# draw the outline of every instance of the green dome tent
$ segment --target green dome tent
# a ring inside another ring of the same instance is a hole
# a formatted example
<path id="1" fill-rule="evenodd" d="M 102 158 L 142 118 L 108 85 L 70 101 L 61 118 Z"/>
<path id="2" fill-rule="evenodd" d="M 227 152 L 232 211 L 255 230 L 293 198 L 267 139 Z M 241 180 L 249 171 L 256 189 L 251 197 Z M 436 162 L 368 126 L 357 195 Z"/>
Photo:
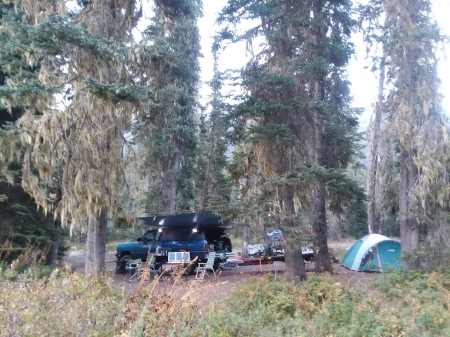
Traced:
<path id="1" fill-rule="evenodd" d="M 401 246 L 399 242 L 382 235 L 376 234 L 370 234 L 358 239 L 350 248 L 347 252 L 342 261 L 342 265 L 352 270 L 359 271 L 385 272 L 388 267 L 399 269 L 401 268 Z"/>

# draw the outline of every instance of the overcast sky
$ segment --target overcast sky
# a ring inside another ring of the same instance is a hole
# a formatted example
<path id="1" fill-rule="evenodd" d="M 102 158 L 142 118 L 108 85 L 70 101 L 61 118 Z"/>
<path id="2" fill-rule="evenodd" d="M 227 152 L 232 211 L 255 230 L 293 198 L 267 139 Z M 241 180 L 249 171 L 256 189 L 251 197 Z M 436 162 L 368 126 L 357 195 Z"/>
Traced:
<path id="1" fill-rule="evenodd" d="M 351 88 L 353 99 L 353 107 L 363 107 L 367 110 L 362 119 L 369 120 L 372 108 L 371 107 L 375 100 L 377 88 L 377 77 L 364 67 L 371 67 L 370 60 L 365 60 L 365 46 L 356 40 L 358 59 L 354 57 L 351 61 L 349 67 L 349 80 L 353 83 Z M 202 38 L 202 52 L 205 57 L 201 60 L 202 72 L 202 81 L 211 81 L 213 65 L 210 51 L 213 37 L 216 29 L 214 24 L 217 14 L 227 1 L 225 0 L 203 0 L 204 16 L 199 22 L 199 27 Z M 229 48 L 220 58 L 220 69 L 223 70 L 230 68 L 240 68 L 245 64 L 247 57 L 244 45 Z M 444 109 L 450 114 L 450 60 L 445 58 L 445 54 L 443 50 L 440 56 L 439 73 L 442 83 L 441 92 L 445 97 L 443 103 Z M 450 36 L 450 20 L 448 16 L 450 12 L 450 0 L 433 0 L 435 17 L 441 27 L 442 33 Z M 208 89 L 204 87 L 202 90 L 203 95 L 208 94 Z"/>

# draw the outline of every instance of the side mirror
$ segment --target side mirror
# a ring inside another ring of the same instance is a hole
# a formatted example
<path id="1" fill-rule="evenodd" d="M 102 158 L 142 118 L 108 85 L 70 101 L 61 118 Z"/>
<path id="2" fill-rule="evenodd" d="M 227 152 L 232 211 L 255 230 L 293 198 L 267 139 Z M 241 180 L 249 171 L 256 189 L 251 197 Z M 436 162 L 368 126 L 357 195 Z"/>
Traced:
<path id="1" fill-rule="evenodd" d="M 141 238 L 137 238 L 137 242 L 141 242 L 143 240 Z"/>

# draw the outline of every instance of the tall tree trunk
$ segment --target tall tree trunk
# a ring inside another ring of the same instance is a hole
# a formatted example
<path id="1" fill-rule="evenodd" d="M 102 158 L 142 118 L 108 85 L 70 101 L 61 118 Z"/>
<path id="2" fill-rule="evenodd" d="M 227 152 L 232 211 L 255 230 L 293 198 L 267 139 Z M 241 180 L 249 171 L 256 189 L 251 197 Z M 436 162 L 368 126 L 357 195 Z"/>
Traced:
<path id="1" fill-rule="evenodd" d="M 326 195 L 323 178 L 316 176 L 313 182 L 313 203 L 314 217 L 313 222 L 314 246 L 315 270 L 319 272 L 332 271 L 332 266 L 328 250 L 327 239 L 326 200 Z M 312 110 L 313 126 L 313 160 L 314 166 L 318 169 L 324 167 L 324 155 L 323 134 L 324 126 L 323 117 L 317 109 Z M 324 57 L 321 44 L 324 43 L 327 33 L 327 28 L 320 24 L 312 29 L 314 43 L 313 54 L 315 58 Z M 314 103 L 324 102 L 325 98 L 323 80 L 318 73 L 312 83 L 314 89 L 312 97 Z M 320 21 L 325 22 L 324 3 L 322 0 L 313 0 L 312 7 L 313 17 Z"/>
<path id="2" fill-rule="evenodd" d="M 400 222 L 400 232 L 402 248 L 402 269 L 406 271 L 420 266 L 420 261 L 416 254 L 419 246 L 419 225 L 417 219 L 418 204 L 414 194 L 414 188 L 418 174 L 418 170 L 416 166 L 413 162 L 410 153 L 404 149 L 401 156 L 401 174 L 399 202 Z"/>
<path id="3" fill-rule="evenodd" d="M 176 149 L 173 158 L 172 174 L 169 178 L 170 184 L 168 195 L 168 213 L 175 214 L 177 210 L 177 199 L 178 181 L 180 173 L 181 163 L 181 144 L 177 140 Z"/>
<path id="4" fill-rule="evenodd" d="M 332 266 L 328 250 L 327 239 L 326 202 L 326 195 L 323 181 L 321 177 L 316 176 L 314 179 L 313 188 L 314 193 L 313 202 L 314 217 L 313 222 L 314 246 L 315 270 L 319 272 L 332 271 Z M 322 122 L 321 117 L 318 111 L 313 111 L 314 145 L 314 163 L 317 168 L 321 168 L 323 165 L 323 157 Z M 315 84 L 314 99 L 315 102 L 323 101 L 323 89 L 317 81 Z"/>
<path id="5" fill-rule="evenodd" d="M 51 266 L 55 266 L 57 261 L 57 257 L 59 245 L 61 240 L 61 223 L 59 220 L 55 220 L 54 223 L 54 228 L 50 238 L 51 242 L 50 246 L 47 251 L 45 257 L 45 264 Z"/>
<path id="6" fill-rule="evenodd" d="M 298 238 L 288 236 L 284 237 L 285 243 L 285 254 L 286 274 L 287 280 L 291 281 L 295 279 L 306 280 L 306 270 L 301 248 Z M 295 187 L 288 185 L 282 186 L 283 192 L 282 194 L 285 214 L 285 219 L 283 222 L 283 226 L 289 228 L 296 228 L 295 217 L 296 214 L 294 205 Z"/>
<path id="7" fill-rule="evenodd" d="M 297 279 L 299 279 L 303 281 L 307 279 L 306 273 L 305 264 L 302 253 L 301 248 L 299 248 L 299 243 L 295 244 L 294 242 L 290 243 L 289 240 L 286 240 L 285 253 L 286 275 L 286 280 L 291 281 Z"/>
<path id="8" fill-rule="evenodd" d="M 96 236 L 94 250 L 95 254 L 94 255 L 94 264 L 95 268 L 94 269 L 96 274 L 106 271 L 105 257 L 106 259 L 106 239 L 107 217 L 107 212 L 104 208 L 98 217 L 97 216 Z"/>
<path id="9" fill-rule="evenodd" d="M 376 215 L 376 183 L 378 159 L 378 149 L 380 133 L 381 119 L 382 109 L 384 98 L 383 91 L 384 93 L 385 69 L 385 56 L 383 56 L 380 62 L 378 92 L 378 96 L 375 111 L 375 117 L 372 123 L 371 155 L 371 161 L 369 173 L 368 188 L 368 230 L 369 234 L 372 234 L 375 227 Z"/>
<path id="10" fill-rule="evenodd" d="M 266 228 L 264 220 L 262 216 L 261 216 L 259 217 L 258 218 L 258 231 L 263 234 L 264 236 L 266 232 Z"/>
<path id="11" fill-rule="evenodd" d="M 314 244 L 315 271 L 318 272 L 333 271 L 329 254 L 327 240 L 327 229 L 325 199 L 325 190 L 322 182 L 320 178 L 316 177 L 314 184 L 314 218 L 313 222 Z"/>
<path id="12" fill-rule="evenodd" d="M 107 209 L 106 211 L 105 207 L 99 214 L 89 219 L 86 246 L 85 269 L 85 275 L 98 275 L 105 271 L 106 242 Z"/>
<path id="13" fill-rule="evenodd" d="M 388 30 L 386 34 L 387 40 L 394 42 L 384 44 L 388 52 L 390 68 L 390 75 L 395 86 L 391 93 L 392 115 L 392 120 L 396 129 L 401 151 L 400 156 L 400 178 L 399 205 L 400 231 L 402 250 L 402 270 L 409 270 L 421 265 L 417 253 L 419 247 L 420 227 L 418 220 L 419 216 L 425 216 L 428 222 L 433 223 L 434 213 L 442 207 L 437 203 L 433 205 L 433 197 L 428 194 L 436 188 L 441 187 L 436 178 L 439 171 L 433 169 L 432 162 L 436 161 L 437 152 L 428 150 L 428 144 L 435 148 L 440 145 L 432 138 L 442 135 L 434 132 L 442 127 L 440 96 L 438 92 L 437 65 L 436 51 L 443 38 L 436 30 L 437 26 L 432 17 L 430 0 L 398 0 L 384 3 Z M 445 165 L 446 156 L 437 161 Z M 423 208 L 421 203 L 427 201 L 427 209 Z M 412 158 L 417 159 L 415 164 Z"/>
<path id="14" fill-rule="evenodd" d="M 94 263 L 94 245 L 95 231 L 95 227 L 96 223 L 93 218 L 89 218 L 88 222 L 87 231 L 85 250 L 85 275 L 90 275 L 92 271 L 93 273 Z"/>
<path id="15" fill-rule="evenodd" d="M 246 256 L 248 253 L 249 236 L 250 226 L 246 225 L 244 225 L 243 230 L 243 235 L 242 250 L 242 254 Z"/>
<path id="16" fill-rule="evenodd" d="M 333 241 L 337 241 L 340 239 L 341 235 L 341 220 L 342 222 L 341 215 L 338 213 L 334 213 L 333 212 L 332 217 L 330 224 L 330 234 L 331 238 Z"/>

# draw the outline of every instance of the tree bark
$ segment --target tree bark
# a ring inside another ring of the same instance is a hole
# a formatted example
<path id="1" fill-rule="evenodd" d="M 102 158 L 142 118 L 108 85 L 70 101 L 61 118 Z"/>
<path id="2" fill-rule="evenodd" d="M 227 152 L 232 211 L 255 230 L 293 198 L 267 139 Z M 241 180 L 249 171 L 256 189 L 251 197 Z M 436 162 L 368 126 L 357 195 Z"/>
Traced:
<path id="1" fill-rule="evenodd" d="M 178 140 L 176 143 L 176 149 L 173 158 L 172 174 L 169 179 L 170 179 L 170 185 L 168 193 L 168 213 L 175 214 L 177 210 L 177 201 L 178 181 L 180 173 L 181 165 L 181 145 Z"/>
<path id="2" fill-rule="evenodd" d="M 242 254 L 246 256 L 247 256 L 248 252 L 249 236 L 250 226 L 244 225 L 243 230 L 243 235 L 242 250 Z"/>
<path id="3" fill-rule="evenodd" d="M 90 275 L 93 271 L 94 265 L 93 267 L 94 261 L 94 249 L 95 227 L 96 223 L 93 218 L 89 218 L 88 223 L 86 240 L 85 253 L 85 275 Z"/>
<path id="4" fill-rule="evenodd" d="M 378 159 L 378 150 L 381 121 L 382 107 L 384 99 L 383 91 L 384 93 L 385 69 L 385 57 L 384 55 L 380 62 L 380 75 L 378 87 L 378 94 L 377 103 L 375 109 L 375 116 L 372 125 L 371 158 L 370 171 L 369 169 L 368 192 L 368 230 L 369 234 L 372 234 L 375 227 L 376 215 L 376 183 Z"/>
<path id="5" fill-rule="evenodd" d="M 105 271 L 106 242 L 106 236 L 107 212 L 105 207 L 100 213 L 94 217 L 90 217 L 88 224 L 88 228 L 86 244 L 85 271 L 85 275 L 98 275 Z"/>
<path id="6" fill-rule="evenodd" d="M 318 272 L 333 271 L 330 259 L 327 242 L 326 200 L 326 196 L 323 178 L 316 175 L 313 182 L 313 204 L 314 218 L 312 227 L 314 236 L 314 248 L 315 270 Z M 313 130 L 313 164 L 315 168 L 319 169 L 324 167 L 324 155 L 323 134 L 324 126 L 323 117 L 318 109 L 312 110 Z M 319 24 L 317 27 L 313 27 L 312 31 L 314 43 L 312 50 L 314 58 L 324 57 L 321 44 L 324 43 L 328 29 Z M 324 78 L 316 74 L 312 82 L 313 93 L 312 97 L 314 103 L 324 102 L 325 96 Z M 323 11 L 324 6 L 324 2 L 320 0 L 314 0 L 312 4 L 313 17 L 320 21 L 325 22 L 325 15 Z"/>
<path id="7" fill-rule="evenodd" d="M 326 196 L 323 179 L 319 176 L 315 176 L 313 184 L 313 189 L 314 193 L 313 202 L 314 218 L 312 227 L 314 236 L 314 248 L 315 270 L 318 272 L 333 271 L 330 259 L 327 242 L 327 235 L 326 206 Z M 322 118 L 318 111 L 313 111 L 314 150 L 313 154 L 315 167 L 319 168 L 323 167 L 323 130 L 322 132 L 323 125 Z M 320 83 L 316 80 L 314 94 L 314 101 L 317 102 L 323 101 L 323 89 Z"/>
<path id="8" fill-rule="evenodd" d="M 340 239 L 341 235 L 341 220 L 342 222 L 341 215 L 338 213 L 333 213 L 330 225 L 330 234 L 331 238 L 333 241 L 337 241 Z"/>
<path id="9" fill-rule="evenodd" d="M 410 153 L 404 149 L 401 156 L 401 166 L 400 189 L 399 200 L 400 222 L 400 231 L 402 250 L 402 269 L 405 271 L 411 270 L 420 266 L 420 260 L 416 254 L 419 246 L 419 224 L 416 217 L 416 214 L 418 210 L 418 203 L 414 193 L 414 187 L 418 174 L 418 170 L 416 166 L 413 162 Z"/>
<path id="10" fill-rule="evenodd" d="M 106 236 L 107 218 L 107 214 L 106 209 L 103 209 L 99 216 L 97 218 L 97 225 L 95 229 L 96 236 L 94 248 L 94 270 L 97 275 L 105 271 L 106 267 L 105 261 L 106 253 Z"/>
<path id="11" fill-rule="evenodd" d="M 261 216 L 259 217 L 258 218 L 258 231 L 263 234 L 263 239 L 265 239 L 265 235 L 267 230 L 266 229 L 265 223 L 263 217 Z"/>
<path id="12" fill-rule="evenodd" d="M 284 236 L 285 246 L 285 254 L 286 276 L 287 280 L 291 281 L 295 279 L 306 280 L 306 270 L 301 248 L 301 240 L 295 237 Z M 295 217 L 296 214 L 294 204 L 295 186 L 286 185 L 282 187 L 283 191 L 282 194 L 285 214 L 285 218 L 283 222 L 284 227 L 291 228 L 296 228 Z"/>
<path id="13" fill-rule="evenodd" d="M 50 238 L 51 242 L 51 243 L 45 255 L 45 264 L 51 266 L 55 266 L 57 262 L 57 258 L 58 250 L 61 239 L 61 224 L 59 220 L 55 220 L 54 223 L 54 228 Z"/>
<path id="14" fill-rule="evenodd" d="M 327 225 L 326 218 L 325 195 L 325 190 L 322 182 L 320 178 L 316 176 L 314 183 L 314 219 L 313 223 L 314 243 L 314 249 L 315 271 L 318 272 L 331 272 L 333 271 L 327 243 Z"/>
<path id="15" fill-rule="evenodd" d="M 286 280 L 291 281 L 297 279 L 303 281 L 307 279 L 305 265 L 302 253 L 301 248 L 298 243 L 296 244 L 290 244 L 288 239 L 286 242 L 285 251 L 286 276 Z"/>

